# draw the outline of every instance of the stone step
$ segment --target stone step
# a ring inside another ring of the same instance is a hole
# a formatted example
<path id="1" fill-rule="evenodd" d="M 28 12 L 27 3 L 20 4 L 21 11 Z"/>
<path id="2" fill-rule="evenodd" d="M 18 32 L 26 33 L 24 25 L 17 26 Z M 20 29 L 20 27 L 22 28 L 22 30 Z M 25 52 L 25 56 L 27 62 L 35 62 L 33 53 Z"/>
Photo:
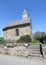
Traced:
<path id="1" fill-rule="evenodd" d="M 31 54 L 31 56 L 36 57 L 42 57 L 42 55 L 40 54 Z"/>
<path id="2" fill-rule="evenodd" d="M 27 52 L 31 54 L 31 53 L 34 54 L 40 54 L 40 52 L 35 52 L 31 51 L 33 52 Z"/>

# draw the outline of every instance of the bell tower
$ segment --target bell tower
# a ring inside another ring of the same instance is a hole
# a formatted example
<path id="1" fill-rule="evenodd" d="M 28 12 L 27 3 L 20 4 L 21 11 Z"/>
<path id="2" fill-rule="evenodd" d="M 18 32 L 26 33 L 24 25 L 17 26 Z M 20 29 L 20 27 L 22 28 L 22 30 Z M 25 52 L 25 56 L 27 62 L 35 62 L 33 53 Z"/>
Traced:
<path id="1" fill-rule="evenodd" d="M 22 14 L 22 19 L 25 20 L 29 19 L 29 16 L 26 10 L 24 10 Z"/>

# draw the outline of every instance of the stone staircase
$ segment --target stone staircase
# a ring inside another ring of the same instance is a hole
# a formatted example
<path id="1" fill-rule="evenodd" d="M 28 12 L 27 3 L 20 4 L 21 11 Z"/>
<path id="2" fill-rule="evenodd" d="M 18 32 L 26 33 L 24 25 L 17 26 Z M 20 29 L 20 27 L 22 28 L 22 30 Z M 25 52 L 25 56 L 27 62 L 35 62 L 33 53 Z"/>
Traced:
<path id="1" fill-rule="evenodd" d="M 19 55 L 23 56 L 27 56 L 31 57 L 29 56 L 36 57 L 40 57 L 41 58 L 42 57 L 40 53 L 40 45 L 38 44 L 34 45 L 31 45 L 26 48 L 25 46 L 17 46 L 13 48 L 7 48 L 9 53 L 12 55 L 16 55 L 19 56 Z M 5 48 L 4 47 L 4 51 L 6 51 L 7 52 Z"/>
<path id="2" fill-rule="evenodd" d="M 28 55 L 30 55 L 34 57 L 42 57 L 42 55 L 40 53 L 40 48 L 39 44 L 35 44 L 37 45 L 30 45 L 28 49 Z"/>

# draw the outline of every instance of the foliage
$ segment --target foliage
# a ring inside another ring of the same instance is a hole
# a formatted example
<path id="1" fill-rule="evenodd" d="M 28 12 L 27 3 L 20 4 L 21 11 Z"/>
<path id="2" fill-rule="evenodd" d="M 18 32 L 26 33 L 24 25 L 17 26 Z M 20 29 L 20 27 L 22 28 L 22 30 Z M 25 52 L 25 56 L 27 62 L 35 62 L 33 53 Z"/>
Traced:
<path id="1" fill-rule="evenodd" d="M 41 41 L 37 40 L 33 39 L 35 40 L 31 41 L 31 43 L 39 43 Z"/>
<path id="2" fill-rule="evenodd" d="M 31 36 L 29 35 L 26 35 L 22 36 L 16 41 L 17 43 L 22 42 L 26 42 L 27 43 L 31 41 Z"/>
<path id="3" fill-rule="evenodd" d="M 43 43 L 44 40 L 46 40 L 46 33 L 44 32 L 36 32 L 33 36 L 34 39 L 38 40 Z"/>
<path id="4" fill-rule="evenodd" d="M 3 44 L 4 42 L 4 41 L 3 37 L 0 37 L 0 43 Z"/>
<path id="5" fill-rule="evenodd" d="M 41 33 L 40 32 L 36 32 L 35 34 L 34 32 L 33 38 L 36 39 L 40 39 L 41 37 Z"/>
<path id="6" fill-rule="evenodd" d="M 33 39 L 30 43 L 32 45 L 39 44 L 41 42 L 38 40 Z"/>

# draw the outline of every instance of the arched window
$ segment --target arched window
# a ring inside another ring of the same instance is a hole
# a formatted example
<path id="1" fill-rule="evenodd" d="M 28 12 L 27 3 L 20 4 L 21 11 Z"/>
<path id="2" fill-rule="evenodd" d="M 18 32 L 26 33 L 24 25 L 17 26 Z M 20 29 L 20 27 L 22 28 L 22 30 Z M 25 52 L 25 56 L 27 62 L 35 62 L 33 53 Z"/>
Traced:
<path id="1" fill-rule="evenodd" d="M 19 36 L 19 29 L 16 29 L 16 36 Z"/>

